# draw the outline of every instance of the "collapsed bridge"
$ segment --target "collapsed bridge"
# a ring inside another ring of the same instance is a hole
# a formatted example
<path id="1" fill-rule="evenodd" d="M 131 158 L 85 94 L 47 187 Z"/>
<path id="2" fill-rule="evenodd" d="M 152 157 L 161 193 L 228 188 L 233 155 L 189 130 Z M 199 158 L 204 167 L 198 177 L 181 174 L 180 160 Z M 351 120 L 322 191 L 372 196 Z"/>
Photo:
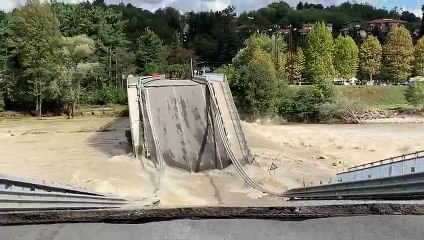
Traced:
<path id="1" fill-rule="evenodd" d="M 228 150 L 232 151 L 237 160 L 243 165 L 250 162 L 250 153 L 241 127 L 239 118 L 228 86 L 224 75 L 209 75 L 202 77 L 197 77 L 193 80 L 171 80 L 160 77 L 136 77 L 128 79 L 128 94 L 133 147 L 134 155 L 143 155 L 151 160 L 159 167 L 168 166 L 177 167 L 192 172 L 196 172 L 214 169 L 223 169 L 231 163 Z M 224 148 L 227 141 L 229 149 Z"/>
<path id="2" fill-rule="evenodd" d="M 166 165 L 179 168 L 192 172 L 226 168 L 230 164 L 234 165 L 235 169 L 248 185 L 263 192 L 275 195 L 281 195 L 267 190 L 253 181 L 242 167 L 253 162 L 253 158 L 247 145 L 238 114 L 225 75 L 221 74 L 207 74 L 202 76 L 196 77 L 192 80 L 173 80 L 167 79 L 162 76 L 154 77 L 132 77 L 128 79 L 128 96 L 133 148 L 134 155 L 138 157 L 143 156 L 154 162 L 158 169 L 161 179 Z"/>

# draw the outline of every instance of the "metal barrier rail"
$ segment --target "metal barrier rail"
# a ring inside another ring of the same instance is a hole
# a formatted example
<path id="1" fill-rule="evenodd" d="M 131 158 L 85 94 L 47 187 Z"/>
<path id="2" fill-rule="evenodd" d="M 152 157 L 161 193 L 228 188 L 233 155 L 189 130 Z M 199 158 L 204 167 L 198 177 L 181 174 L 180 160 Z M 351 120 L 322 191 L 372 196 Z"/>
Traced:
<path id="1" fill-rule="evenodd" d="M 392 163 L 404 161 L 409 160 L 416 158 L 418 158 L 424 156 L 424 150 L 422 151 L 418 151 L 413 153 L 405 154 L 398 156 L 393 157 L 377 161 L 356 166 L 349 168 L 348 171 L 340 173 L 339 174 L 368 168 L 375 167 L 381 165 L 387 164 L 388 163 Z"/>
<path id="2" fill-rule="evenodd" d="M 82 189 L 74 188 L 68 186 L 56 184 L 47 184 L 39 182 L 33 180 L 29 181 L 23 179 L 12 177 L 1 176 L 0 177 L 0 212 L 7 211 L 43 210 L 72 209 L 87 209 L 110 208 L 116 208 L 128 203 L 126 200 L 119 198 L 108 196 Z"/>
<path id="3" fill-rule="evenodd" d="M 8 176 L 4 175 L 0 175 L 0 190 L 13 190 L 32 191 L 30 192 L 37 191 L 52 192 L 71 193 L 75 194 L 94 195 L 101 196 L 101 194 L 84 189 L 80 188 L 76 188 L 66 185 L 53 183 L 49 183 L 41 182 L 33 180 L 29 180 L 17 177 Z"/>
<path id="4" fill-rule="evenodd" d="M 311 187 L 291 189 L 283 194 L 284 197 L 295 199 L 397 199 L 395 198 L 403 199 L 407 198 L 411 199 L 418 198 L 424 198 L 424 173 L 420 173 L 408 174 L 406 175 L 369 180 L 331 184 Z"/>

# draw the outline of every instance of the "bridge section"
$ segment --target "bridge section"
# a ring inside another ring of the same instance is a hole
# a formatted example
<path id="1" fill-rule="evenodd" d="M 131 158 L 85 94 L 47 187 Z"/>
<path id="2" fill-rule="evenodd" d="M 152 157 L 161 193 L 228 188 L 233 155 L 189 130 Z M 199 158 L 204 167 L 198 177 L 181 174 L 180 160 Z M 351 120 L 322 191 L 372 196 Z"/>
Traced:
<path id="1" fill-rule="evenodd" d="M 248 162 L 250 152 L 245 141 L 230 91 L 223 75 L 216 75 L 209 77 L 197 77 L 193 80 L 170 80 L 162 77 L 128 78 L 128 96 L 133 146 L 136 154 L 141 152 L 150 159 L 162 170 L 165 165 L 176 167 L 189 171 L 196 172 L 213 169 L 223 169 L 233 162 L 224 145 L 224 140 L 230 142 L 231 150 L 237 156 L 237 160 L 244 164 Z M 221 132 L 217 127 L 223 125 L 225 129 Z M 218 107 L 212 107 L 215 103 L 218 103 Z M 217 120 L 224 124 L 218 125 Z"/>

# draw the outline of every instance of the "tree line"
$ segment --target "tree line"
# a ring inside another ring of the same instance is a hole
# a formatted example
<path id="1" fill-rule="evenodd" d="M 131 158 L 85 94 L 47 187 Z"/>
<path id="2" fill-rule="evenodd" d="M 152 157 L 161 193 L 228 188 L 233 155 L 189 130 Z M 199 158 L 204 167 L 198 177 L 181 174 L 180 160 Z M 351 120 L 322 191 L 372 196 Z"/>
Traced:
<path id="1" fill-rule="evenodd" d="M 65 110 L 71 118 L 74 114 L 75 108 L 83 104 L 96 104 L 101 105 L 113 103 L 126 104 L 126 77 L 132 74 L 148 75 L 158 72 L 166 72 L 175 77 L 190 77 L 191 73 L 187 65 L 191 59 L 196 59 L 194 52 L 177 45 L 170 47 L 163 45 L 163 41 L 150 29 L 146 28 L 136 41 L 136 50 L 131 50 L 131 43 L 124 31 L 127 22 L 121 12 L 98 3 L 65 4 L 61 3 L 52 5 L 38 0 L 28 0 L 26 4 L 5 15 L 0 25 L 0 109 L 32 110 L 36 116 L 40 116 L 47 111 L 60 111 Z"/>
<path id="2" fill-rule="evenodd" d="M 245 48 L 241 49 L 233 60 L 232 64 L 221 67 L 216 71 L 226 74 L 238 106 L 245 112 L 257 116 L 269 116 L 278 115 L 290 120 L 312 122 L 326 120 L 337 117 L 352 120 L 354 116 L 354 107 L 339 97 L 333 86 L 334 79 L 349 79 L 361 74 L 367 77 L 369 81 L 373 81 L 374 77 L 386 75 L 385 79 L 393 83 L 407 80 L 410 75 L 422 75 L 424 68 L 424 37 L 420 38 L 415 45 L 409 32 L 404 26 L 393 26 L 388 33 L 385 41 L 382 46 L 376 36 L 369 35 L 359 47 L 350 36 L 339 36 L 335 39 L 325 23 L 321 22 L 313 25 L 311 32 L 307 36 L 304 48 L 298 47 L 295 53 L 289 50 L 285 41 L 281 38 L 264 34 L 255 34 L 245 41 Z M 417 82 L 407 91 L 406 98 L 413 104 L 424 102 L 424 95 L 422 83 Z M 286 86 L 290 80 L 299 80 L 303 78 L 309 79 L 314 85 L 295 92 Z"/>
<path id="3" fill-rule="evenodd" d="M 295 9 L 284 2 L 273 3 L 258 10 L 236 14 L 235 8 L 231 6 L 221 11 L 181 13 L 175 9 L 169 7 L 152 12 L 128 4 L 108 5 L 102 0 L 73 4 L 57 3 L 49 4 L 35 0 L 28 0 L 26 4 L 15 9 L 9 13 L 0 12 L 0 108 L 28 110 L 33 108 L 35 114 L 39 115 L 47 110 L 65 109 L 71 115 L 76 107 L 82 104 L 94 104 L 125 103 L 125 78 L 131 74 L 151 74 L 155 72 L 162 72 L 173 78 L 186 78 L 191 76 L 189 64 L 192 59 L 195 64 L 219 67 L 224 64 L 243 62 L 240 66 L 249 66 L 246 62 L 246 56 L 260 55 L 259 60 L 263 61 L 267 59 L 266 54 L 256 51 L 241 54 L 246 48 L 245 42 L 249 41 L 251 35 L 258 32 L 271 38 L 269 33 L 284 27 L 299 27 L 306 22 L 326 21 L 334 23 L 333 36 L 337 36 L 344 23 L 353 20 L 364 22 L 377 18 L 398 18 L 406 20 L 409 30 L 420 25 L 420 19 L 408 12 L 401 12 L 397 9 L 390 10 L 378 9 L 366 4 L 346 3 L 336 6 L 324 7 L 318 4 L 299 3 Z M 314 79 L 312 72 L 319 72 L 323 76 L 331 76 L 318 65 L 313 67 L 308 60 L 313 55 L 306 47 L 306 40 L 294 34 L 295 51 L 289 51 L 284 39 L 276 38 L 272 58 L 276 69 L 275 73 L 279 80 L 292 81 L 307 78 Z M 348 64 L 337 64 L 349 58 L 347 53 L 335 55 L 342 59 L 334 59 L 333 73 L 338 73 L 341 77 L 350 76 L 352 71 L 348 66 L 355 66 L 355 60 Z M 348 44 L 354 48 L 351 39 L 340 37 L 340 43 L 333 46 L 327 52 L 332 52 L 334 48 Z M 375 71 L 368 73 L 358 60 L 360 70 L 373 78 L 380 74 Z M 355 49 L 348 54 L 355 54 Z"/>

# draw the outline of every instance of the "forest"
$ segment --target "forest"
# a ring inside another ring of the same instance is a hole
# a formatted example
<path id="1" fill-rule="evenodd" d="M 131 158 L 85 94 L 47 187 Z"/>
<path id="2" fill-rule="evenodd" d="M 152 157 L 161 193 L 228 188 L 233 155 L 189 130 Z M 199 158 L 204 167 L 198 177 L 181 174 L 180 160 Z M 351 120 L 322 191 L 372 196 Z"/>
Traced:
<path id="1" fill-rule="evenodd" d="M 148 75 L 157 72 L 165 73 L 173 77 L 186 78 L 191 76 L 189 62 L 194 59 L 196 69 L 207 65 L 229 75 L 233 92 L 240 107 L 254 114 L 288 114 L 294 117 L 293 108 L 281 105 L 285 100 L 277 96 L 285 91 L 283 85 L 302 79 L 321 86 L 320 92 L 325 91 L 326 80 L 335 77 L 344 78 L 357 77 L 372 80 L 373 76 L 393 82 L 404 80 L 409 76 L 421 74 L 424 64 L 424 25 L 421 17 L 397 8 L 389 10 L 376 8 L 371 5 L 347 2 L 336 6 L 325 7 L 320 4 L 299 3 L 293 8 L 283 1 L 276 2 L 257 10 L 240 13 L 232 6 L 218 12 L 190 12 L 184 13 L 169 7 L 152 12 L 129 4 L 108 5 L 102 0 L 75 4 L 55 3 L 49 4 L 34 0 L 28 0 L 26 4 L 6 13 L 0 12 L 0 109 L 30 111 L 39 117 L 48 111 L 64 111 L 72 116 L 75 108 L 84 105 L 126 104 L 125 80 L 128 75 Z M 361 39 L 355 29 L 342 36 L 340 31 L 353 21 L 365 26 L 368 21 L 382 18 L 392 18 L 406 21 L 405 27 L 396 27 L 396 31 L 384 32 L 373 28 L 369 37 Z M 316 30 L 305 37 L 294 31 L 289 38 L 273 34 L 282 29 L 300 29 L 306 23 L 316 24 Z M 332 63 L 324 62 L 317 66 L 311 65 L 311 57 L 316 56 L 315 51 L 323 52 Z M 389 57 L 390 50 L 405 45 L 404 54 L 397 58 Z M 262 90 L 255 94 L 257 88 L 279 89 L 280 93 L 264 94 Z M 325 22 L 333 24 L 332 32 L 326 32 Z M 314 41 L 322 45 L 319 50 L 311 47 Z M 270 73 L 269 79 L 262 82 L 263 73 Z M 240 85 L 244 80 L 250 89 Z M 397 68 L 398 63 L 405 63 L 403 67 Z M 266 97 L 271 97 L 273 101 L 267 102 Z M 345 54 L 335 54 L 336 50 Z M 241 101 L 240 97 L 250 97 Z M 237 81 L 232 76 L 243 80 Z"/>

